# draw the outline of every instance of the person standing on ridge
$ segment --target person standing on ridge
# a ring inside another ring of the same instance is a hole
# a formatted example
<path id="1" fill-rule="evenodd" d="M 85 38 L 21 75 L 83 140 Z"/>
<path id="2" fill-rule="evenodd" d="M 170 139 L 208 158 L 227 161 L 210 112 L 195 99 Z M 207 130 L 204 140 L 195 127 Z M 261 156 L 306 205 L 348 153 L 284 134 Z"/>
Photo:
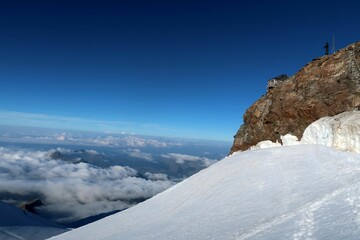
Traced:
<path id="1" fill-rule="evenodd" d="M 329 44 L 330 43 L 326 42 L 324 47 L 325 51 L 325 55 L 329 55 Z"/>

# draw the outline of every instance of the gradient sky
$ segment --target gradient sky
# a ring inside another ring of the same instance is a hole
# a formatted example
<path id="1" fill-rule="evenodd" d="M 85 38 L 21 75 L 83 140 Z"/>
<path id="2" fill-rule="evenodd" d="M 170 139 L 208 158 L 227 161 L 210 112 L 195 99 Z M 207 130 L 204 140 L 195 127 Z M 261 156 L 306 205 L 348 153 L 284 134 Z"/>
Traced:
<path id="1" fill-rule="evenodd" d="M 245 110 L 265 92 L 268 79 L 283 73 L 291 75 L 313 59 L 322 55 L 324 43 L 331 40 L 334 32 L 338 49 L 360 39 L 360 1 L 231 1 L 227 0 L 211 1 L 135 1 L 67 1 L 63 0 L 29 1 L 14 1 L 0 2 L 0 124 L 117 132 L 131 132 L 142 134 L 211 139 L 231 141 L 241 123 Z"/>

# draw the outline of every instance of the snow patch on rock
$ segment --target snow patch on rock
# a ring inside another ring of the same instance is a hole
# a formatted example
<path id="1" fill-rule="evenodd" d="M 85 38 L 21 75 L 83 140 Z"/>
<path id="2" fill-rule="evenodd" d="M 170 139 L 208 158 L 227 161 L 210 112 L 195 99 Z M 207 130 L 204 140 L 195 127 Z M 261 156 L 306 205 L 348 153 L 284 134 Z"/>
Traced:
<path id="1" fill-rule="evenodd" d="M 360 111 L 355 111 L 353 112 L 345 112 L 332 117 L 325 117 L 318 120 L 308 126 L 305 130 L 302 138 L 300 143 L 307 144 L 318 144 L 327 146 L 335 148 L 339 150 L 355 152 L 360 153 Z"/>
<path id="2" fill-rule="evenodd" d="M 299 139 L 295 136 L 291 134 L 287 134 L 285 135 L 280 137 L 282 141 L 283 144 L 281 145 L 286 146 L 298 145 L 300 144 Z"/>
<path id="3" fill-rule="evenodd" d="M 297 137 L 291 134 L 287 134 L 281 137 L 282 144 L 268 140 L 260 142 L 254 146 L 250 147 L 250 150 L 262 149 L 266 148 L 284 146 L 304 144 L 317 144 L 335 148 L 339 150 L 360 153 L 360 111 L 354 111 L 350 112 L 345 112 L 332 117 L 325 117 L 318 120 L 309 125 L 304 131 L 302 139 L 299 141 Z"/>
<path id="4" fill-rule="evenodd" d="M 262 141 L 258 143 L 254 146 L 250 147 L 250 150 L 253 150 L 262 149 L 276 147 L 282 146 L 281 144 L 277 142 L 275 143 L 269 140 L 264 140 L 266 141 Z"/>
<path id="5" fill-rule="evenodd" d="M 298 145 L 300 144 L 299 139 L 295 136 L 291 134 L 287 134 L 285 135 L 280 137 L 282 142 L 282 144 L 278 142 L 275 142 L 275 143 L 269 140 L 262 141 L 258 143 L 254 146 L 250 147 L 249 150 L 255 150 L 269 148 L 275 147 L 286 146 Z"/>

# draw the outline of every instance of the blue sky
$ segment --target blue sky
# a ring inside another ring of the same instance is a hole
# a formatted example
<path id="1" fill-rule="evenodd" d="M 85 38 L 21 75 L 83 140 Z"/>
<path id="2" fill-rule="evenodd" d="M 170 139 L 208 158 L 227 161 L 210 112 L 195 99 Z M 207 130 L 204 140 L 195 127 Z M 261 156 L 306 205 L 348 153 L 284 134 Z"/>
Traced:
<path id="1" fill-rule="evenodd" d="M 140 134 L 209 139 L 232 141 L 232 137 L 240 126 L 245 110 L 265 92 L 267 79 L 284 73 L 292 75 L 312 59 L 323 55 L 323 45 L 335 35 L 338 48 L 360 40 L 360 26 L 359 1 L 227 1 L 56 1 L 4 1 L 0 3 L 0 124 L 117 132 L 132 132 Z"/>

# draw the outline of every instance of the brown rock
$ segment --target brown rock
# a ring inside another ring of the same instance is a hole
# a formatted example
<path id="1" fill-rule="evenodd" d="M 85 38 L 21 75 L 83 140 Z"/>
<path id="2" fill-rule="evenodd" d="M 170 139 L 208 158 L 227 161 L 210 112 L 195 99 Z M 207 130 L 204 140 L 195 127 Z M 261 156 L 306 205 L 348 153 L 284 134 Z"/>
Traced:
<path id="1" fill-rule="evenodd" d="M 314 59 L 294 75 L 274 87 L 268 89 L 267 93 L 249 108 L 244 115 L 244 123 L 240 128 L 234 137 L 234 142 L 230 153 L 240 150 L 245 150 L 263 140 L 280 141 L 280 135 L 284 135 L 290 133 L 296 136 L 300 139 L 305 129 L 309 124 L 322 117 L 336 115 L 342 112 L 351 110 L 360 109 L 360 42 L 357 42 L 333 54 Z"/>

